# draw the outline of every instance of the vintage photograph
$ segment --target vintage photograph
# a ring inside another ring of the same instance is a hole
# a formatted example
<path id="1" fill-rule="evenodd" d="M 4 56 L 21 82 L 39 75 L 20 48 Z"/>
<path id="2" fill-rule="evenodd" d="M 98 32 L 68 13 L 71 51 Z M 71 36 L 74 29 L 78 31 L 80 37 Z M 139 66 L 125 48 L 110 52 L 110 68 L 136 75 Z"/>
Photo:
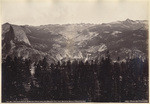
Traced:
<path id="1" fill-rule="evenodd" d="M 1 28 L 2 26 L 1 38 L 2 44 L 1 48 L 2 52 L 1 57 L 1 89 L 1 99 L 2 103 L 15 103 L 22 102 L 24 103 L 29 102 L 40 103 L 48 102 L 53 103 L 60 102 L 58 103 L 69 102 L 76 103 L 95 102 L 102 103 L 100 102 L 108 103 L 118 102 L 135 103 L 149 103 L 149 95 L 148 46 L 148 0 L 135 0 L 131 1 L 125 0 L 119 0 L 115 1 L 109 0 L 103 1 L 105 0 L 65 0 L 22 0 L 18 1 L 12 0 L 13 1 L 1 0 L 2 21 Z"/>

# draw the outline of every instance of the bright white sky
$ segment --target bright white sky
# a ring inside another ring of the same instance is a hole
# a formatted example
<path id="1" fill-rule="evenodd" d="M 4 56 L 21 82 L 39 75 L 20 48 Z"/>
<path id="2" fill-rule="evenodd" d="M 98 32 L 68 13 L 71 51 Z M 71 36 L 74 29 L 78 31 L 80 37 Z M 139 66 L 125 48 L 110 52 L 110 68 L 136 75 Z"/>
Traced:
<path id="1" fill-rule="evenodd" d="M 117 2 L 107 1 L 101 0 L 93 2 L 91 1 L 87 2 L 83 1 L 74 2 L 76 1 L 69 2 L 65 1 L 55 0 L 55 2 L 51 0 L 51 3 L 50 1 L 40 2 L 42 1 L 37 2 L 30 0 L 29 0 L 22 2 L 9 2 L 12 0 L 6 1 L 2 0 L 2 23 L 8 22 L 13 24 L 24 25 L 38 25 L 53 24 L 57 24 L 78 23 L 104 23 L 127 19 L 127 18 L 135 20 L 148 20 L 148 2 L 144 1 L 137 1 L 131 2 L 124 0 L 120 0 Z"/>

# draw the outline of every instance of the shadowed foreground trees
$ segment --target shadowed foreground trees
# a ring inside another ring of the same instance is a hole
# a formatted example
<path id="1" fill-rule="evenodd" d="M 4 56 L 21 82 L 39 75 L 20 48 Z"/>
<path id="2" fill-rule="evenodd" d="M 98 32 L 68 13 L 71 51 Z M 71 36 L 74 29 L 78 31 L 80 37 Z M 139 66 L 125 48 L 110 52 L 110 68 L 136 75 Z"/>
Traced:
<path id="1" fill-rule="evenodd" d="M 117 62 L 112 62 L 109 55 L 106 55 L 106 57 L 101 59 L 101 61 L 96 60 L 83 62 L 84 61 L 78 61 L 76 60 L 72 62 L 69 61 L 55 64 L 51 63 L 49 65 L 45 58 L 37 63 L 35 63 L 35 74 L 31 76 L 30 72 L 31 60 L 24 60 L 21 58 L 12 58 L 8 56 L 4 61 L 3 59 L 2 68 L 2 98 L 3 102 L 10 101 L 27 101 L 25 100 L 34 101 L 65 101 L 63 100 L 70 101 L 76 101 L 99 102 L 122 102 L 132 100 L 148 100 L 148 60 L 143 61 L 138 58 L 130 59 L 125 62 L 120 62 L 119 57 Z"/>
<path id="2" fill-rule="evenodd" d="M 3 60 L 2 67 L 2 96 L 3 94 L 2 99 L 3 102 L 8 101 L 16 101 L 25 99 L 27 94 L 26 95 L 27 90 L 26 92 L 25 87 L 30 81 L 30 79 L 31 75 L 29 69 L 30 69 L 29 67 L 31 63 L 31 61 L 29 60 L 22 60 L 22 58 L 17 58 L 16 56 L 13 60 L 9 55 L 6 59 L 7 60 Z"/>

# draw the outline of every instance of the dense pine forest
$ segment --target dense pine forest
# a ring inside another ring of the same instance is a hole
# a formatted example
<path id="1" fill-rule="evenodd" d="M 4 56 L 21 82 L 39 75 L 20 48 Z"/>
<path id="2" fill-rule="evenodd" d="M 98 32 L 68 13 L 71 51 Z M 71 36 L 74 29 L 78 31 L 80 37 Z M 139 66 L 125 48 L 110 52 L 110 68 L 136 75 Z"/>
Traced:
<path id="1" fill-rule="evenodd" d="M 112 61 L 108 53 L 106 57 L 102 57 L 101 60 L 97 60 L 97 59 L 85 62 L 76 60 L 72 61 L 53 63 L 48 63 L 46 58 L 37 62 L 33 62 L 29 59 L 24 59 L 20 57 L 13 57 L 7 56 L 7 58 L 3 60 L 2 65 L 2 101 L 4 102 L 15 101 L 13 102 L 20 101 L 66 101 L 101 102 L 123 102 L 127 101 L 148 100 L 148 59 L 143 60 L 139 58 L 135 58 L 127 59 L 126 62 L 120 62 L 119 56 L 116 62 Z M 34 73 L 31 73 L 31 66 L 35 68 Z"/>

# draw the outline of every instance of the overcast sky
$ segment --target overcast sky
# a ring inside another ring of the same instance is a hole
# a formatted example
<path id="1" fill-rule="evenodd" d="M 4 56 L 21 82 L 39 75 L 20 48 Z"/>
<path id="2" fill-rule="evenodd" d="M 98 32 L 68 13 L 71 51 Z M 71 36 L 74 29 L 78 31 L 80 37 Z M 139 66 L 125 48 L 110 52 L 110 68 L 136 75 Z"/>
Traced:
<path id="1" fill-rule="evenodd" d="M 73 1 L 67 2 L 62 2 L 59 0 L 55 1 L 48 2 L 50 1 L 40 2 L 34 2 L 30 0 L 28 0 L 25 2 L 7 2 L 3 0 L 2 3 L 2 23 L 8 22 L 13 24 L 24 25 L 38 25 L 53 24 L 57 24 L 78 23 L 104 23 L 116 21 L 120 20 L 124 20 L 128 18 L 135 20 L 147 20 L 148 18 L 148 3 L 146 2 L 139 1 L 132 2 L 128 2 L 125 0 L 120 0 L 120 2 L 107 2 L 103 0 L 99 1 L 92 2 L 77 2 Z"/>

